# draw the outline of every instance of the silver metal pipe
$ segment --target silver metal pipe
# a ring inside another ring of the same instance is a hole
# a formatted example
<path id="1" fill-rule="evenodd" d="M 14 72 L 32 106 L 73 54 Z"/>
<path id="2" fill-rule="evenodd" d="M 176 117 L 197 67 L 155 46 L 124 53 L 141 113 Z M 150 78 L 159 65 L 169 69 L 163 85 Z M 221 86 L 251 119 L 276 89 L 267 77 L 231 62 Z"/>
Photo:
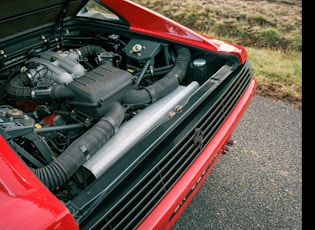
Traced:
<path id="1" fill-rule="evenodd" d="M 163 122 L 169 119 L 169 113 L 175 110 L 176 105 L 183 107 L 187 102 L 190 96 L 198 89 L 199 85 L 197 82 L 193 82 L 186 86 L 179 86 L 172 92 L 146 108 L 130 120 L 120 127 L 116 134 L 87 161 L 82 165 L 87 169 L 93 173 L 95 177 L 98 177 L 107 170 L 116 162 L 132 147 L 149 132 Z"/>

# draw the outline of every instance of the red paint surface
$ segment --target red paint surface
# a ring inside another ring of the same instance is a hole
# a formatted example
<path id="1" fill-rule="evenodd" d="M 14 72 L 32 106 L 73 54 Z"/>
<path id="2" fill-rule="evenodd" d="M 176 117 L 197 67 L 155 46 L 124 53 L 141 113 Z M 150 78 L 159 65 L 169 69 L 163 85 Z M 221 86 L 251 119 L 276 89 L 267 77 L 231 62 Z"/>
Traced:
<path id="1" fill-rule="evenodd" d="M 188 44 L 198 47 L 203 48 L 224 54 L 232 54 L 237 55 L 241 64 L 244 64 L 247 58 L 247 53 L 244 47 L 214 39 L 207 36 L 202 35 L 187 28 L 182 25 L 163 16 L 153 11 L 147 9 L 141 6 L 136 3 L 126 0 L 101 0 L 105 3 L 118 14 L 121 15 L 129 22 L 131 31 L 136 32 L 148 34 L 153 36 Z"/>
<path id="2" fill-rule="evenodd" d="M 78 229 L 78 227 L 68 210 L 37 178 L 10 148 L 2 136 L 0 136 L 0 208 L 0 229 L 34 229 L 32 230 L 41 229 Z"/>

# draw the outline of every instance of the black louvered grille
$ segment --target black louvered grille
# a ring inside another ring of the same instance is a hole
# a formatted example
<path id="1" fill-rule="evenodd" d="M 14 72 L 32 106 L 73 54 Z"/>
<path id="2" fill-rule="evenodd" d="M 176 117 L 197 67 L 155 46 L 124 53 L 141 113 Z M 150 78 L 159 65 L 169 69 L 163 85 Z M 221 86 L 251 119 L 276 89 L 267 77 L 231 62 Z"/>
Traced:
<path id="1" fill-rule="evenodd" d="M 174 184 L 189 167 L 205 145 L 209 142 L 231 112 L 248 85 L 252 77 L 249 63 L 237 73 L 231 76 L 222 84 L 189 116 L 158 146 L 139 164 L 137 168 L 124 179 L 105 199 L 94 211 L 95 215 L 93 219 L 89 219 L 83 223 L 83 229 L 87 228 L 98 229 L 134 229 L 146 216 L 173 186 Z M 196 132 L 200 131 L 203 137 L 202 141 L 196 140 Z M 122 190 L 126 193 L 121 194 Z"/>

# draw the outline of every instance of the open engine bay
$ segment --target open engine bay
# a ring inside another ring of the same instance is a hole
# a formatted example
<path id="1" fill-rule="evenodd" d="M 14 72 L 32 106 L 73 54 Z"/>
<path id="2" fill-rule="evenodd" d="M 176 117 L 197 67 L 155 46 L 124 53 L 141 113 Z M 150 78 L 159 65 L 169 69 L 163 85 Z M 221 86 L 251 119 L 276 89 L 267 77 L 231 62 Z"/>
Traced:
<path id="1" fill-rule="evenodd" d="M 0 132 L 9 142 L 13 148 L 36 176 L 60 199 L 64 201 L 71 199 L 114 164 L 129 148 L 133 146 L 144 136 L 165 120 L 171 119 L 174 114 L 179 113 L 191 95 L 215 72 L 224 61 L 209 55 L 199 53 L 182 46 L 135 38 L 128 39 L 115 34 L 99 35 L 92 37 L 81 35 L 77 37 L 72 35 L 64 38 L 64 45 L 53 48 L 41 47 L 13 51 L 9 58 L 2 53 L 0 61 L 1 66 L 0 79 L 1 94 L 0 119 Z"/>

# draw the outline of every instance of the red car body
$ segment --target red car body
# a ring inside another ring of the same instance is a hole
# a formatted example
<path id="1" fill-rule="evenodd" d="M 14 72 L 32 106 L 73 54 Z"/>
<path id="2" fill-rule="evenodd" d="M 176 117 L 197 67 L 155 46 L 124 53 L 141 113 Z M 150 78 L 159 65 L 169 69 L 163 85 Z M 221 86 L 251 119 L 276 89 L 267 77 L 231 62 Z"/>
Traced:
<path id="1" fill-rule="evenodd" d="M 73 216 L 67 207 L 39 180 L 29 168 L 20 158 L 9 144 L 5 137 L 0 135 L 0 213 L 0 229 L 80 229 L 80 225 Z M 218 160 L 231 136 L 237 124 L 247 107 L 254 93 L 256 83 L 254 77 L 247 86 L 239 99 L 218 130 L 189 167 L 176 182 L 172 187 L 146 216 L 136 228 L 145 230 L 148 229 L 170 229 L 198 190 Z M 195 47 L 198 49 L 203 49 L 222 54 L 235 55 L 238 59 L 241 66 L 248 60 L 246 51 L 243 47 L 223 42 L 197 33 L 171 20 L 141 6 L 131 1 L 119 0 L 102 0 L 112 11 L 121 16 L 127 21 L 131 32 L 173 41 L 177 43 L 185 44 L 190 47 Z M 4 49 L 1 44 L 0 49 Z M 3 18 L 1 22 L 5 21 Z"/>

